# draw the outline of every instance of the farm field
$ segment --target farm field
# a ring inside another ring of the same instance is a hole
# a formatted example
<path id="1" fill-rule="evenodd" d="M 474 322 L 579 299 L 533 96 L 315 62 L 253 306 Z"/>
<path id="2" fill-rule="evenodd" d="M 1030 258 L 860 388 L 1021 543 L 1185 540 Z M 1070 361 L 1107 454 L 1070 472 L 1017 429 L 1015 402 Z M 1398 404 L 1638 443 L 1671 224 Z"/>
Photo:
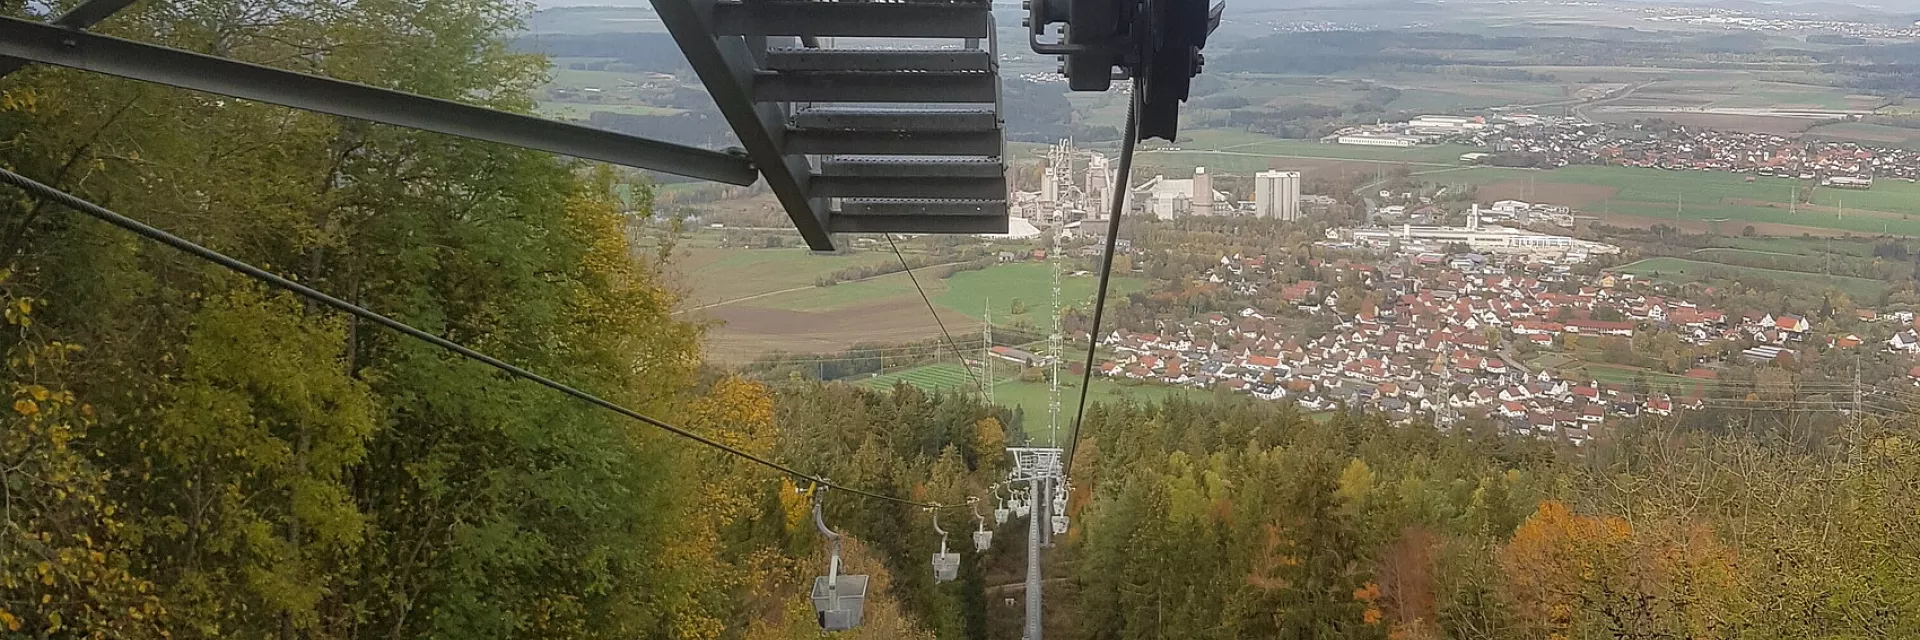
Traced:
<path id="1" fill-rule="evenodd" d="M 1826 140 L 1847 141 L 1890 145 L 1909 148 L 1920 148 L 1920 129 L 1915 129 L 1860 122 L 1844 122 L 1817 126 L 1807 131 L 1806 137 Z"/>
<path id="2" fill-rule="evenodd" d="M 892 273 L 857 282 L 845 282 L 829 287 L 812 287 L 816 277 L 840 268 L 896 259 L 889 253 L 863 252 L 845 256 L 814 256 L 800 249 L 762 250 L 693 249 L 688 252 L 705 263 L 685 260 L 681 267 L 684 285 L 692 289 L 691 298 L 711 306 L 688 311 L 688 319 L 712 322 L 706 346 L 710 357 L 728 361 L 746 361 L 772 350 L 805 353 L 838 351 L 859 342 L 915 340 L 939 336 L 941 332 L 906 273 Z M 978 335 L 986 303 L 992 300 L 994 324 L 1008 327 L 1023 320 L 1035 327 L 1045 326 L 1051 295 L 1051 266 L 1043 264 L 1007 264 L 939 279 L 919 270 L 920 283 L 937 307 L 940 319 L 956 338 Z M 1092 298 L 1096 282 L 1092 277 L 1063 278 L 1063 302 L 1084 304 Z M 1135 278 L 1114 278 L 1114 291 L 1120 295 L 1143 288 L 1144 282 Z M 1029 306 L 1026 314 L 1009 313 L 1014 297 Z M 771 292 L 778 293 L 725 304 L 714 303 Z"/>
<path id="3" fill-rule="evenodd" d="M 1725 247 L 1760 252 L 1810 256 L 1828 253 L 1856 257 L 1872 257 L 1874 248 L 1872 242 L 1868 241 L 1835 239 L 1765 238 L 1730 237 L 1717 239 L 1716 243 Z"/>
<path id="4" fill-rule="evenodd" d="M 607 112 L 631 115 L 675 115 L 683 110 L 638 104 L 612 104 L 541 101 L 535 111 L 541 115 L 559 119 L 588 120 L 593 112 Z"/>
<path id="5" fill-rule="evenodd" d="M 1890 287 L 1889 283 L 1877 280 L 1739 266 L 1696 260 L 1657 256 L 1618 267 L 1619 271 L 1637 276 L 1678 283 L 1703 282 L 1720 274 L 1737 274 L 1741 277 L 1752 277 L 1775 281 L 1784 285 L 1814 286 L 1842 291 L 1856 300 L 1877 301 Z"/>
<path id="6" fill-rule="evenodd" d="M 1478 183 L 1483 201 L 1510 198 L 1570 206 L 1588 215 L 1634 216 L 1649 224 L 1655 220 L 1690 221 L 1726 221 L 1721 233 L 1737 234 L 1744 222 L 1870 234 L 1920 235 L 1920 221 L 1912 218 L 1920 212 L 1920 185 L 1881 180 L 1869 191 L 1815 189 L 1812 205 L 1789 206 L 1796 188 L 1807 188 L 1798 180 L 1762 177 L 1751 183 L 1741 174 L 1700 171 L 1672 171 L 1610 166 L 1577 165 L 1519 176 L 1509 171 L 1479 168 L 1450 173 L 1446 180 Z M 1762 230 L 1779 236 L 1789 229 Z M 1845 203 L 1844 216 L 1838 207 Z"/>
<path id="7" fill-rule="evenodd" d="M 864 251 L 841 255 L 816 254 L 799 247 L 764 249 L 726 249 L 689 247 L 677 250 L 674 257 L 681 281 L 690 291 L 687 305 L 698 306 L 791 288 L 812 286 L 818 277 L 844 268 L 879 264 L 897 260 L 890 252 Z"/>

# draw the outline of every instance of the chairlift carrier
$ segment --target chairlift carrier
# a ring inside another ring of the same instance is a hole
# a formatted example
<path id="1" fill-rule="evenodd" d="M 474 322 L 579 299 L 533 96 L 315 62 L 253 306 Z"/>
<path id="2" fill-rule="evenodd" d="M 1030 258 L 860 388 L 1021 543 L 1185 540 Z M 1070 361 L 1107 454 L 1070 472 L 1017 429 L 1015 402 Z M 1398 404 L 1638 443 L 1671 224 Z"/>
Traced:
<path id="1" fill-rule="evenodd" d="M 840 548 L 840 535 L 824 525 L 822 506 L 825 487 L 816 488 L 812 509 L 814 522 L 822 535 L 830 542 L 829 575 L 816 577 L 811 596 L 819 625 L 826 631 L 841 631 L 857 627 L 861 621 L 869 577 L 865 575 L 838 575 L 841 563 Z"/>
<path id="2" fill-rule="evenodd" d="M 960 562 L 959 553 L 949 553 L 947 545 L 948 533 L 938 526 L 938 516 L 940 508 L 936 506 L 928 509 L 932 514 L 933 528 L 940 537 L 940 550 L 932 556 L 931 563 L 934 573 L 936 583 L 956 580 Z"/>

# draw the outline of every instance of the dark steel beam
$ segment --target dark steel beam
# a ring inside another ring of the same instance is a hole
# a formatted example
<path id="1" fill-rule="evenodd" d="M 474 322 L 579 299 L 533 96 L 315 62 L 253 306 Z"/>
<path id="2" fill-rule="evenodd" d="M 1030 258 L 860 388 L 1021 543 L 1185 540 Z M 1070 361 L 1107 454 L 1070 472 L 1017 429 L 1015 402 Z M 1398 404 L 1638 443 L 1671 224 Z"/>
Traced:
<path id="1" fill-rule="evenodd" d="M 88 0 L 80 5 L 57 17 L 51 24 L 72 29 L 83 30 L 91 27 L 138 0 Z M 20 58 L 0 57 L 0 78 L 24 67 L 29 61 Z"/>
<path id="2" fill-rule="evenodd" d="M 737 36 L 715 37 L 715 0 L 651 0 L 654 9 L 701 80 L 720 111 L 811 249 L 825 251 L 835 248 L 827 223 L 826 199 L 809 197 L 810 166 L 804 156 L 787 153 L 783 142 L 787 131 L 785 105 L 770 102 L 755 103 L 750 86 L 764 50 L 750 47 L 746 39 Z"/>
<path id="3" fill-rule="evenodd" d="M 493 109 L 89 33 L 26 20 L 0 17 L 0 55 L 289 107 L 618 164 L 735 185 L 750 185 L 758 179 L 751 161 L 737 155 L 627 135 Z"/>

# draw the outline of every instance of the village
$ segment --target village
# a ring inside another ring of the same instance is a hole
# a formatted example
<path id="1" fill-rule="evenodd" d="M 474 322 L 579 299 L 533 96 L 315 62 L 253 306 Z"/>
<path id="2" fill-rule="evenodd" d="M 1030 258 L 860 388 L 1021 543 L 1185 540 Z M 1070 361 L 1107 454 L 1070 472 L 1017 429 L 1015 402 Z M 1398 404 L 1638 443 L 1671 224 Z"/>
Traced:
<path id="1" fill-rule="evenodd" d="M 1418 254 L 1378 265 L 1341 259 L 1309 265 L 1371 293 L 1363 300 L 1342 300 L 1335 287 L 1317 281 L 1298 281 L 1271 292 L 1260 290 L 1274 275 L 1265 256 L 1224 256 L 1206 277 L 1241 294 L 1277 297 L 1289 306 L 1278 314 L 1247 308 L 1140 331 L 1116 330 L 1099 337 L 1110 355 L 1096 367 L 1099 375 L 1168 385 L 1230 389 L 1263 399 L 1290 401 L 1311 412 L 1352 406 L 1376 409 L 1398 420 L 1430 420 L 1447 426 L 1473 417 L 1504 425 L 1509 431 L 1584 442 L 1610 421 L 1646 415 L 1671 415 L 1676 407 L 1705 407 L 1716 399 L 1718 373 L 1731 364 L 1761 366 L 1815 349 L 1856 349 L 1870 342 L 1853 333 L 1812 341 L 1813 322 L 1804 316 L 1750 311 L 1733 313 L 1653 291 L 1653 284 L 1624 275 L 1575 276 L 1569 268 L 1521 255 L 1499 256 Z M 1526 355 L 1595 347 L 1632 349 L 1636 340 L 1652 337 L 1692 347 L 1664 378 L 1680 384 L 1640 385 L 1561 375 L 1528 363 Z M 1913 331 L 1914 314 L 1860 311 L 1858 321 L 1896 325 L 1886 349 L 1920 354 L 1920 332 Z M 1303 317 L 1334 321 L 1333 329 L 1309 336 L 1295 330 Z"/>
<path id="2" fill-rule="evenodd" d="M 1411 121 L 1345 129 L 1323 140 L 1330 143 L 1369 146 L 1396 146 L 1448 142 L 1480 147 L 1488 151 L 1464 154 L 1462 161 L 1499 165 L 1550 168 L 1584 164 L 1612 165 L 1682 171 L 1717 171 L 1804 180 L 1820 180 L 1820 186 L 1870 189 L 1874 177 L 1920 180 L 1920 151 L 1856 143 L 1799 139 L 1776 134 L 1727 131 L 1675 125 L 1595 123 L 1573 118 L 1510 114 L 1492 117 L 1422 116 Z"/>

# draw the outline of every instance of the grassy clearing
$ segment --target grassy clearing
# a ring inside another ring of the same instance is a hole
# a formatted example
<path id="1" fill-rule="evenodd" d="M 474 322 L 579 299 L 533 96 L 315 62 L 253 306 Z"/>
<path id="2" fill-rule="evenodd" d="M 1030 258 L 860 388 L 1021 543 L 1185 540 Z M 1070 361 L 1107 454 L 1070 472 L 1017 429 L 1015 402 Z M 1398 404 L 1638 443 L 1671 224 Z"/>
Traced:
<path id="1" fill-rule="evenodd" d="M 942 291 L 930 293 L 937 304 L 974 318 L 981 318 L 990 302 L 995 324 L 1012 324 L 1024 319 L 1037 328 L 1047 325 L 1052 291 L 1052 266 L 1041 263 L 1017 263 L 994 266 L 984 270 L 957 273 L 943 282 Z M 1086 305 L 1093 299 L 1098 279 L 1091 277 L 1062 277 L 1062 305 L 1068 307 Z M 1110 297 L 1123 298 L 1126 294 L 1143 289 L 1146 282 L 1138 278 L 1114 277 Z M 1011 314 L 1011 305 L 1016 298 L 1026 305 L 1027 313 Z"/>
<path id="2" fill-rule="evenodd" d="M 1678 283 L 1701 282 L 1705 283 L 1730 273 L 1741 279 L 1752 278 L 1771 281 L 1779 285 L 1811 286 L 1842 291 L 1857 300 L 1878 300 L 1889 288 L 1889 284 L 1878 280 L 1738 266 L 1705 261 L 1666 257 L 1644 259 L 1618 268 L 1621 272 Z"/>

